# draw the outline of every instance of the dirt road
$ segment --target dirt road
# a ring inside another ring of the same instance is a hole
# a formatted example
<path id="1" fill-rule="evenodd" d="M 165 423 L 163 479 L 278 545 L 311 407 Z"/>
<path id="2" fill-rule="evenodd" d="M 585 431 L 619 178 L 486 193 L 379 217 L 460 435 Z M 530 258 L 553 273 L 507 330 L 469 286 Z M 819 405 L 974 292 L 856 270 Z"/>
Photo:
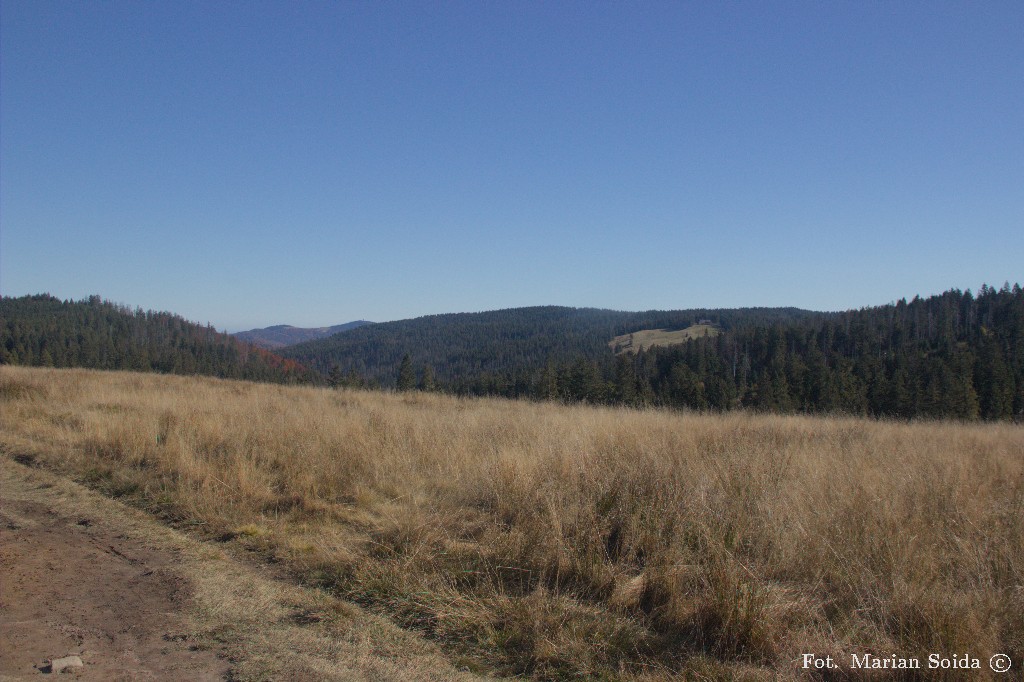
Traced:
<path id="1" fill-rule="evenodd" d="M 66 669 L 62 677 L 95 680 L 178 680 L 263 679 L 322 680 L 470 679 L 456 670 L 434 646 L 386 621 L 321 592 L 290 584 L 236 559 L 214 543 L 201 542 L 159 524 L 137 511 L 46 471 L 23 466 L 0 453 L 0 681 L 46 676 L 48 660 L 72 655 L 80 657 L 83 667 Z"/>
<path id="2" fill-rule="evenodd" d="M 11 676 L 30 676 L 44 670 L 48 659 L 77 654 L 84 663 L 81 676 L 111 680 L 177 679 L 222 680 L 230 668 L 222 650 L 197 650 L 181 635 L 186 624 L 179 614 L 192 597 L 190 585 L 175 568 L 179 561 L 175 552 L 155 546 L 125 532 L 104 515 L 69 509 L 54 497 L 60 493 L 44 481 L 32 481 L 34 486 L 18 485 L 29 481 L 6 475 L 0 493 L 0 674 Z"/>

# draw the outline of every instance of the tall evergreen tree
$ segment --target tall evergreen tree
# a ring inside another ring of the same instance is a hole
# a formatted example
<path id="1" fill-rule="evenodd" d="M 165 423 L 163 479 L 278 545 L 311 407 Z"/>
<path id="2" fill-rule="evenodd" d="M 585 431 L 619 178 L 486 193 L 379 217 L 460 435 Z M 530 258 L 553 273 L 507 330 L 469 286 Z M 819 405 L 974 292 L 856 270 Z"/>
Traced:
<path id="1" fill-rule="evenodd" d="M 425 364 L 423 368 L 421 378 L 419 384 L 419 390 L 429 392 L 436 390 L 436 384 L 432 367 L 428 364 Z"/>
<path id="2" fill-rule="evenodd" d="M 333 388 L 339 388 L 343 386 L 345 382 L 345 378 L 340 366 L 336 363 L 332 363 L 331 367 L 328 374 L 328 384 Z"/>
<path id="3" fill-rule="evenodd" d="M 402 359 L 398 370 L 397 381 L 397 387 L 399 391 L 410 391 L 414 389 L 416 385 L 416 377 L 412 362 L 410 355 L 407 352 Z"/>

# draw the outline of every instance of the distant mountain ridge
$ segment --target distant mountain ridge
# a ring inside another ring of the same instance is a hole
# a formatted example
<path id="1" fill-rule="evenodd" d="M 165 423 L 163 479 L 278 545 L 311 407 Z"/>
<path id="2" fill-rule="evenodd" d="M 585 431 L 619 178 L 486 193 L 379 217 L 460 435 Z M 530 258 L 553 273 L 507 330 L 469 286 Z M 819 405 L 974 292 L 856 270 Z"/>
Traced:
<path id="1" fill-rule="evenodd" d="M 628 312 L 551 306 L 432 316 L 377 324 L 283 349 L 281 355 L 325 374 L 331 385 L 436 389 L 462 394 L 710 410 L 751 409 L 763 412 L 845 414 L 900 418 L 1024 421 L 1024 290 L 1007 282 L 999 290 L 984 284 L 977 293 L 952 289 L 943 294 L 841 312 L 813 312 L 791 308 L 764 308 Z"/>
<path id="2" fill-rule="evenodd" d="M 273 350 L 309 341 L 313 341 L 331 336 L 335 334 L 367 325 L 373 324 L 373 322 L 362 320 L 358 320 L 328 327 L 310 328 L 301 328 L 288 325 L 276 325 L 264 328 L 254 329 L 233 334 L 238 339 L 268 350 Z"/>
<path id="3" fill-rule="evenodd" d="M 164 312 L 142 311 L 91 296 L 81 301 L 62 301 L 52 296 L 0 297 L 0 364 L 152 371 L 265 381 L 446 391 L 461 394 L 709 410 L 750 409 L 768 412 L 835 413 L 902 418 L 1024 421 L 1024 289 L 1006 282 L 999 290 L 984 284 L 977 293 L 952 289 L 942 294 L 842 312 L 816 312 L 790 308 L 702 309 L 634 312 L 549 306 L 435 315 L 392 322 L 304 330 L 283 325 L 267 329 L 278 334 L 313 332 L 332 335 L 271 351 Z"/>
<path id="4" fill-rule="evenodd" d="M 334 367 L 386 386 L 393 386 L 400 362 L 407 353 L 416 366 L 430 365 L 438 382 L 450 384 L 492 373 L 531 373 L 539 371 L 549 363 L 562 363 L 580 358 L 595 359 L 611 355 L 608 343 L 617 336 L 644 329 L 683 329 L 705 320 L 726 330 L 736 326 L 767 325 L 829 315 L 795 308 L 700 309 L 632 312 L 557 306 L 539 306 L 471 313 L 450 313 L 375 324 L 281 349 L 280 354 L 326 374 Z"/>

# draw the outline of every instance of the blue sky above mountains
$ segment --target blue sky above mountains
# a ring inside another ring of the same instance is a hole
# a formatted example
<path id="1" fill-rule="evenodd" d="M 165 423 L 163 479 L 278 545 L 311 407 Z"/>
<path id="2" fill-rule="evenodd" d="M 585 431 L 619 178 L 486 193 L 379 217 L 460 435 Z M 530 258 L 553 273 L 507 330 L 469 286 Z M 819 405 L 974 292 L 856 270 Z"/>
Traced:
<path id="1" fill-rule="evenodd" d="M 816 309 L 841 309 L 1021 278 L 1024 244 L 1024 6 L 1020 3 L 387 3 L 77 3 L 12 1 L 0 5 L 0 286 L 5 296 L 46 291 L 70 299 L 95 294 L 235 330 L 281 323 L 314 327 L 357 319 L 389 320 L 426 314 L 548 304 L 629 309 L 790 305 Z"/>

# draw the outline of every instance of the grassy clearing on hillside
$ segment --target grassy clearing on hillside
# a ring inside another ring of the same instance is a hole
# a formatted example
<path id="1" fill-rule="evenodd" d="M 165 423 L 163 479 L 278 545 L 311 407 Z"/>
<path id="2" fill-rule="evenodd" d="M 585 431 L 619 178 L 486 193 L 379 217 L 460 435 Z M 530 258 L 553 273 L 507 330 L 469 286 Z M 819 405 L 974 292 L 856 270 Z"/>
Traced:
<path id="1" fill-rule="evenodd" d="M 722 332 L 718 326 L 705 324 L 696 324 L 680 330 L 654 329 L 641 330 L 628 334 L 617 336 L 610 341 L 608 345 L 617 354 L 628 352 L 637 353 L 655 346 L 668 346 L 681 344 L 690 339 L 695 339 L 707 336 L 716 336 Z"/>
<path id="2" fill-rule="evenodd" d="M 848 663 L 851 652 L 922 657 L 931 653 L 1010 654 L 1019 667 L 1024 648 L 1024 429 L 1006 424 L 903 423 L 740 414 L 707 415 L 275 386 L 197 378 L 4 367 L 0 369 L 0 444 L 10 455 L 63 469 L 180 523 L 191 523 L 274 556 L 303 576 L 439 640 L 468 668 L 544 679 L 591 677 L 644 679 L 681 674 L 722 679 L 794 675 L 799 656 L 807 651 Z"/>

